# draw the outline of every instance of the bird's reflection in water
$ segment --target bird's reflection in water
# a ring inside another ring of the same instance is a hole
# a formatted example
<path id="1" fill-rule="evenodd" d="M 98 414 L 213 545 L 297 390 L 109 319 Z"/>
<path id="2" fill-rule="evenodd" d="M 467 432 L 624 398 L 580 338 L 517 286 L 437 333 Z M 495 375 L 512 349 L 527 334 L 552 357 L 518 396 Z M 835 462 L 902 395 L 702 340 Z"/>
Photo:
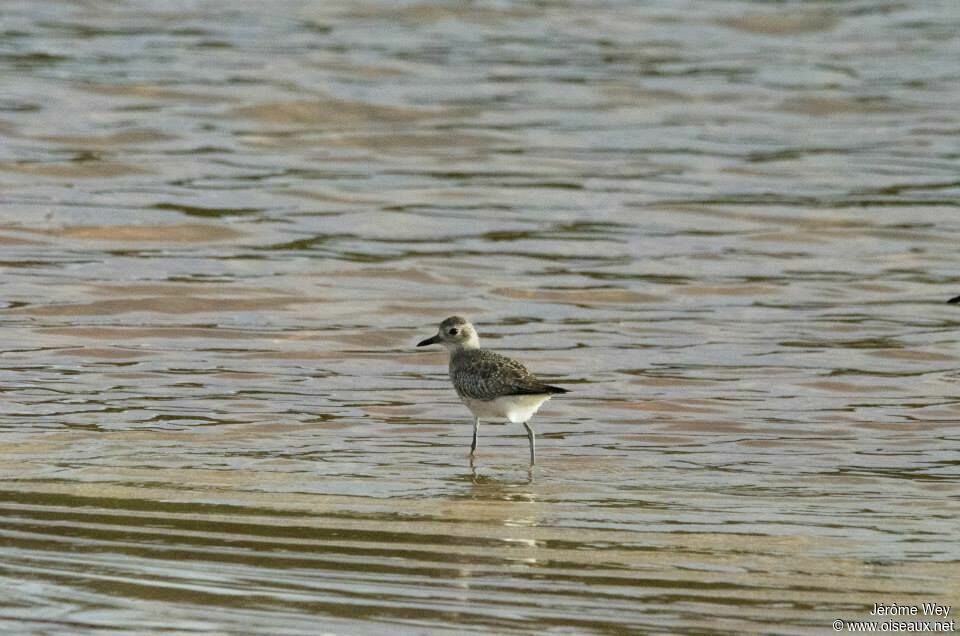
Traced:
<path id="1" fill-rule="evenodd" d="M 494 537 L 504 547 L 500 552 L 506 564 L 513 568 L 522 566 L 536 568 L 542 564 L 541 553 L 545 545 L 542 525 L 545 513 L 539 490 L 534 483 L 533 471 L 527 467 L 500 472 L 471 458 L 469 471 L 457 478 L 466 484 L 456 514 L 463 520 L 468 520 L 472 523 L 481 523 L 490 537 Z M 477 573 L 472 565 L 464 565 L 459 570 L 458 586 L 469 590 L 472 586 L 474 577 Z M 485 570 L 481 569 L 480 573 L 485 575 Z"/>
<path id="2" fill-rule="evenodd" d="M 470 462 L 470 473 L 463 478 L 470 482 L 471 487 L 467 494 L 468 498 L 477 500 L 522 501 L 537 502 L 536 492 L 533 488 L 534 484 L 534 474 L 533 465 L 522 469 L 522 475 L 494 475 L 487 472 L 481 472 L 481 468 L 472 456 Z"/>

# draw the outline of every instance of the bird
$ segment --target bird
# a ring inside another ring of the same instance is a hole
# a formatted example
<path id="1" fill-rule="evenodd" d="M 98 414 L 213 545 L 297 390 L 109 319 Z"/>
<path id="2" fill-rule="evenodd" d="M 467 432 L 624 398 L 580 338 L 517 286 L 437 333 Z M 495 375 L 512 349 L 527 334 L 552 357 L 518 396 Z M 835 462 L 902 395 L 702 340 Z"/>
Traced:
<path id="1" fill-rule="evenodd" d="M 541 406 L 555 394 L 569 393 L 567 389 L 547 384 L 532 374 L 520 362 L 490 350 L 480 348 L 479 336 L 474 326 L 465 318 L 454 314 L 440 322 L 436 335 L 418 342 L 417 348 L 440 343 L 449 353 L 449 377 L 457 394 L 474 416 L 474 427 L 470 453 L 471 460 L 475 454 L 481 418 L 506 418 L 513 424 L 522 423 L 527 433 L 531 466 L 536 463 L 535 434 L 528 422 Z"/>

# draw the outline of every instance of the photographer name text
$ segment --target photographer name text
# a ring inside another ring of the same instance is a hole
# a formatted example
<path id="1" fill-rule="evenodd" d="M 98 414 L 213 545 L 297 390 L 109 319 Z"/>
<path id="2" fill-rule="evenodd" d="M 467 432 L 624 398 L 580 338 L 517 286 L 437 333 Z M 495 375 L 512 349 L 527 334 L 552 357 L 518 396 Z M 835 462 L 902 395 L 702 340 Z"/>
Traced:
<path id="1" fill-rule="evenodd" d="M 886 604 L 880 603 L 875 603 L 870 613 L 874 616 L 924 616 L 944 618 L 949 617 L 952 606 L 933 603 L 922 603 L 918 605 L 907 605 L 895 603 Z"/>

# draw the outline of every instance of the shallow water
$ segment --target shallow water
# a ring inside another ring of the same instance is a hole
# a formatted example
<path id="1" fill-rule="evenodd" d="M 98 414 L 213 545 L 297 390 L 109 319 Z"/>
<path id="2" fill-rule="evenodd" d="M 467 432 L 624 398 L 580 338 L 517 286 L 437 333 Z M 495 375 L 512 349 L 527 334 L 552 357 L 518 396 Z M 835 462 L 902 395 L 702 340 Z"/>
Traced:
<path id="1" fill-rule="evenodd" d="M 603 2 L 586 11 L 580 3 L 165 3 L 92 1 L 4 3 L 0 63 L 7 80 L 0 104 L 0 263 L 3 267 L 0 444 L 0 624 L 6 632 L 362 633 L 827 633 L 834 619 L 864 620 L 875 602 L 960 604 L 959 308 L 942 302 L 960 291 L 955 251 L 960 234 L 959 6 L 954 2 Z M 456 311 L 475 319 L 485 345 L 522 359 L 538 374 L 573 391 L 546 404 L 537 417 L 539 464 L 529 471 L 523 428 L 484 423 L 474 466 L 467 459 L 472 420 L 446 383 L 444 354 L 414 349 L 442 318 Z"/>

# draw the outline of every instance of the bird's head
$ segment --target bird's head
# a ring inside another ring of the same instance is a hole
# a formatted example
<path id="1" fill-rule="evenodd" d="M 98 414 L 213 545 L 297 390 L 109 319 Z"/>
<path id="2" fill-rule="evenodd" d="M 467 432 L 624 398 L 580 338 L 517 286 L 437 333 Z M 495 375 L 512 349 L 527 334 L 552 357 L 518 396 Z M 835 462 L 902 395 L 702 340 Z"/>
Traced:
<path id="1" fill-rule="evenodd" d="M 418 347 L 434 344 L 441 344 L 451 352 L 461 349 L 470 349 L 479 348 L 479 340 L 476 330 L 468 320 L 460 316 L 450 316 L 440 323 L 437 334 L 418 343 Z"/>

